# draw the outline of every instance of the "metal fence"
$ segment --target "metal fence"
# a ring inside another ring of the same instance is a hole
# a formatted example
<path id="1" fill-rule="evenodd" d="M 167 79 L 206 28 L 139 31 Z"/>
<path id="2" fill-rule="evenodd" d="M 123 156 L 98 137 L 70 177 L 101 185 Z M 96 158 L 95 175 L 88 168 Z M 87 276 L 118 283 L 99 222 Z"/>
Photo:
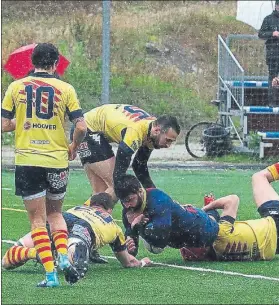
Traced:
<path id="1" fill-rule="evenodd" d="M 220 114 L 225 120 L 225 125 L 232 128 L 236 134 L 242 146 L 243 146 L 243 137 L 240 133 L 243 129 L 243 117 L 244 95 L 244 70 L 239 63 L 225 42 L 219 34 L 218 39 L 218 98 L 221 102 L 220 107 Z M 236 107 L 240 111 L 238 115 L 240 119 L 237 125 L 227 110 Z M 239 81 L 239 86 L 232 86 L 232 83 L 236 81 Z"/>
<path id="2" fill-rule="evenodd" d="M 226 37 L 226 43 L 228 47 L 234 55 L 237 60 L 245 72 L 244 79 L 247 80 L 259 80 L 261 81 L 268 80 L 268 73 L 267 66 L 265 60 L 265 40 L 259 39 L 257 35 L 231 34 Z"/>

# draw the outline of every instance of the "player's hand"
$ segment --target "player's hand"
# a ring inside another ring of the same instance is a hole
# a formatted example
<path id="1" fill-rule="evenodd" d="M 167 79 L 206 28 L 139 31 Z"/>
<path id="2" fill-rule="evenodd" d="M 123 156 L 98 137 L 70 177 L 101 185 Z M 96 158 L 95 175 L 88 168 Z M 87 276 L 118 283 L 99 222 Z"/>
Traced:
<path id="1" fill-rule="evenodd" d="M 274 77 L 276 78 L 273 78 L 272 82 L 272 86 L 275 87 L 279 87 L 279 77 Z"/>
<path id="2" fill-rule="evenodd" d="M 182 204 L 184 205 L 180 205 L 185 209 L 187 209 L 187 207 L 193 207 L 193 205 L 191 204 Z"/>
<path id="3" fill-rule="evenodd" d="M 146 257 L 142 259 L 141 260 L 141 267 L 148 267 L 152 265 L 152 261 L 147 257 Z"/>
<path id="4" fill-rule="evenodd" d="M 279 31 L 274 31 L 272 35 L 274 37 L 279 37 Z"/>
<path id="5" fill-rule="evenodd" d="M 131 224 L 131 228 L 133 229 L 133 227 L 137 224 L 141 225 L 145 225 L 149 220 L 149 218 L 148 218 L 143 214 L 141 214 L 135 218 Z"/>
<path id="6" fill-rule="evenodd" d="M 72 161 L 76 158 L 77 154 L 77 146 L 76 148 L 72 142 L 69 146 L 68 155 L 69 161 Z"/>
<path id="7" fill-rule="evenodd" d="M 141 214 L 140 212 L 136 213 L 132 211 L 128 211 L 126 214 L 127 219 L 130 224 L 132 223 L 137 216 L 141 215 Z"/>
<path id="8" fill-rule="evenodd" d="M 134 241 L 133 238 L 132 239 L 129 235 L 126 240 L 127 251 L 130 253 L 132 253 L 136 250 L 136 246 Z"/>

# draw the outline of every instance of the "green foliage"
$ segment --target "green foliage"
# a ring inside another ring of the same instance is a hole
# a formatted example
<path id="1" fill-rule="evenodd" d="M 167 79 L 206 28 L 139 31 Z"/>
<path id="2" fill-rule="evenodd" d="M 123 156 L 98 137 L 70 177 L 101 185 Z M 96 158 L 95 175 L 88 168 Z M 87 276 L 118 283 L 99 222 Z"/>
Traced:
<path id="1" fill-rule="evenodd" d="M 15 133 L 13 132 L 2 132 L 1 135 L 1 144 L 4 145 L 14 145 L 15 135 Z"/>
<path id="2" fill-rule="evenodd" d="M 156 115 L 170 113 L 177 116 L 183 127 L 187 128 L 194 123 L 202 119 L 210 119 L 216 117 L 216 109 L 208 103 L 216 94 L 217 74 L 217 34 L 225 35 L 229 33 L 251 33 L 251 28 L 235 20 L 234 13 L 236 4 L 227 2 L 219 6 L 209 5 L 196 1 L 125 1 L 121 2 L 113 1 L 112 5 L 111 26 L 111 65 L 110 102 L 135 104 Z M 24 2 L 24 6 L 17 1 L 12 7 L 5 0 L 3 10 L 4 14 L 3 27 L 3 59 L 7 58 L 8 54 L 17 47 L 36 41 L 49 41 L 58 45 L 61 53 L 68 57 L 71 63 L 63 78 L 75 87 L 82 106 L 85 111 L 101 104 L 102 78 L 102 24 L 101 3 L 97 2 L 73 1 L 64 2 L 54 1 L 39 1 L 36 5 L 29 1 Z M 154 57 L 146 52 L 145 46 L 147 42 L 153 42 L 163 47 L 170 37 L 182 49 L 195 52 L 194 58 L 203 72 L 194 73 L 188 72 L 183 73 L 175 66 L 163 66 L 159 58 Z M 13 79 L 3 72 L 2 83 L 2 97 L 8 85 Z M 56 14 L 49 14 L 52 10 Z"/>
<path id="3" fill-rule="evenodd" d="M 257 132 L 253 131 L 250 131 L 248 137 L 248 147 L 249 149 L 253 149 L 255 151 L 259 151 L 260 144 L 261 138 L 262 137 L 258 135 Z"/>

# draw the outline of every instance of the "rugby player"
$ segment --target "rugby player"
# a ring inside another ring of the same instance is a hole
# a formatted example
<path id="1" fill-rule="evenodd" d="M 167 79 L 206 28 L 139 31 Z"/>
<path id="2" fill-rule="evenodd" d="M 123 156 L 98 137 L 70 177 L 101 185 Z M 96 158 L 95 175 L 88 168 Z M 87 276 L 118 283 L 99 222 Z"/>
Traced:
<path id="1" fill-rule="evenodd" d="M 211 247 L 207 248 L 204 252 L 200 249 L 182 248 L 181 251 L 182 257 L 186 260 L 216 260 L 235 261 L 272 260 L 279 251 L 279 196 L 270 183 L 275 180 L 279 180 L 279 163 L 276 163 L 259 172 L 255 173 L 252 177 L 252 184 L 255 203 L 262 218 L 260 219 L 241 221 L 236 221 L 237 212 L 239 203 L 239 198 L 235 195 L 231 195 L 215 200 L 204 207 L 203 210 L 214 209 L 223 209 L 219 223 L 219 232 L 217 238 Z"/>
<path id="2" fill-rule="evenodd" d="M 63 270 L 67 281 L 74 284 L 78 279 L 79 275 L 69 262 L 67 252 L 67 244 L 68 234 L 66 224 L 62 216 L 62 205 L 66 190 L 69 170 L 67 161 L 74 159 L 78 148 L 86 133 L 86 126 L 78 99 L 74 88 L 69 84 L 58 79 L 54 75 L 59 58 L 59 51 L 54 45 L 47 43 L 40 43 L 33 49 L 32 60 L 35 70 L 26 77 L 10 84 L 5 95 L 2 105 L 2 132 L 8 132 L 15 131 L 15 181 L 16 195 L 21 196 L 28 214 L 31 226 L 31 236 L 38 254 L 46 272 L 46 278 L 36 286 L 41 287 L 54 287 L 59 285 L 58 278 L 50 246 L 50 242 L 46 227 L 46 221 L 48 221 L 58 256 L 59 267 Z M 74 124 L 73 141 L 69 148 L 67 141 L 64 128 L 65 117 L 66 113 Z"/>
<path id="3" fill-rule="evenodd" d="M 128 250 L 136 256 L 138 245 L 138 237 L 141 236 L 146 242 L 155 247 L 160 248 L 164 248 L 167 246 L 179 249 L 184 246 L 201 247 L 209 246 L 214 242 L 217 237 L 219 226 L 217 222 L 209 217 L 209 214 L 218 219 L 219 213 L 214 210 L 206 213 L 200 209 L 189 206 L 183 207 L 161 190 L 154 188 L 144 189 L 137 178 L 132 175 L 122 175 L 115 185 L 115 190 L 116 196 L 120 199 L 123 206 L 123 221 L 126 231 Z"/>
<path id="4" fill-rule="evenodd" d="M 93 109 L 83 115 L 87 125 L 87 134 L 84 140 L 79 147 L 78 152 L 80 159 L 91 185 L 93 191 L 96 193 L 107 191 L 116 200 L 113 188 L 113 183 L 123 174 L 125 174 L 131 162 L 132 155 L 136 153 L 132 163 L 132 167 L 137 177 L 144 187 L 153 187 L 155 186 L 149 174 L 147 163 L 153 149 L 168 148 L 175 141 L 180 132 L 180 127 L 175 117 L 166 115 L 156 118 L 136 106 L 120 104 L 108 104 Z M 115 158 L 110 142 L 119 144 L 116 156 Z"/>
<path id="5" fill-rule="evenodd" d="M 68 249 L 69 260 L 77 269 L 82 278 L 87 271 L 90 251 L 94 251 L 108 244 L 112 249 L 116 257 L 123 267 L 137 267 L 150 266 L 151 262 L 148 258 L 143 258 L 142 260 L 138 260 L 127 252 L 125 241 L 125 237 L 120 227 L 116 224 L 111 215 L 113 209 L 114 203 L 110 195 L 106 193 L 99 193 L 91 197 L 90 206 L 77 206 L 70 209 L 63 213 L 69 232 Z M 31 259 L 36 259 L 37 252 L 33 245 L 30 233 L 28 233 L 6 252 L 2 260 L 2 267 L 5 269 L 13 269 L 22 265 L 27 261 Z"/>

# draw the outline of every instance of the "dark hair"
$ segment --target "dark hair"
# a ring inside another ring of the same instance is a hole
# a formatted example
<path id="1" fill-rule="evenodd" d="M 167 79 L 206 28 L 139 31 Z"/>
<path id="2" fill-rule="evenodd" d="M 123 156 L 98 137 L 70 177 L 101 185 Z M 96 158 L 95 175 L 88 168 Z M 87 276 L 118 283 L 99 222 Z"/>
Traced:
<path id="1" fill-rule="evenodd" d="M 46 69 L 46 70 L 52 67 L 57 60 L 58 62 L 59 57 L 59 53 L 57 48 L 55 46 L 50 43 L 39 43 L 34 49 L 32 55 L 32 63 L 35 67 L 36 68 Z"/>
<path id="2" fill-rule="evenodd" d="M 114 205 L 114 203 L 110 194 L 103 192 L 104 193 L 100 193 L 92 195 L 91 199 L 90 200 L 90 207 L 95 206 L 100 206 L 104 208 L 106 210 L 113 209 Z"/>
<path id="3" fill-rule="evenodd" d="M 135 176 L 127 174 L 120 176 L 115 183 L 114 188 L 115 193 L 117 197 L 121 200 L 123 200 L 128 196 L 132 194 L 136 194 L 142 186 L 139 181 Z"/>
<path id="4" fill-rule="evenodd" d="M 158 117 L 154 122 L 155 125 L 160 125 L 162 130 L 162 131 L 166 132 L 167 130 L 171 128 L 179 135 L 180 131 L 180 126 L 178 122 L 176 117 L 167 115 L 165 115 Z"/>

